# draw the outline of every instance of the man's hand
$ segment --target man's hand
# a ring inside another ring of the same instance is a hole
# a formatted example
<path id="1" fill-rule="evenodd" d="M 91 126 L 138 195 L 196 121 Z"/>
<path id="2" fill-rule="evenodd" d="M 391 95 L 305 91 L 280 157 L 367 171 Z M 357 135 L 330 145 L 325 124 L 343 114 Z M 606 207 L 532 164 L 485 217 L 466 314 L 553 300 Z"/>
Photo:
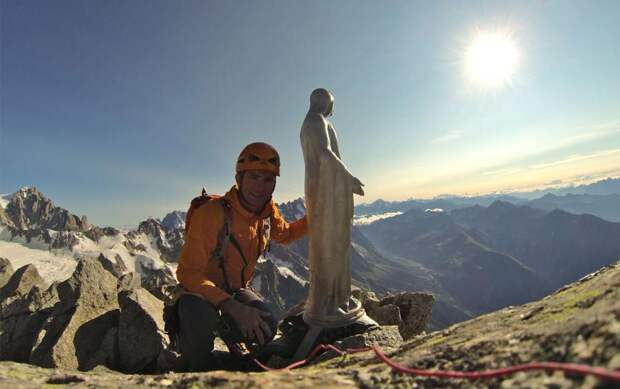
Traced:
<path id="1" fill-rule="evenodd" d="M 353 193 L 363 196 L 364 195 L 364 191 L 362 187 L 365 185 L 358 179 L 359 178 L 353 177 L 353 182 L 352 189 Z"/>
<path id="2" fill-rule="evenodd" d="M 246 339 L 257 341 L 260 345 L 264 344 L 267 339 L 271 339 L 273 335 L 269 326 L 262 318 L 262 316 L 269 316 L 269 313 L 257 309 L 243 304 L 231 298 L 220 305 L 220 309 L 225 313 L 232 317 L 241 333 Z"/>

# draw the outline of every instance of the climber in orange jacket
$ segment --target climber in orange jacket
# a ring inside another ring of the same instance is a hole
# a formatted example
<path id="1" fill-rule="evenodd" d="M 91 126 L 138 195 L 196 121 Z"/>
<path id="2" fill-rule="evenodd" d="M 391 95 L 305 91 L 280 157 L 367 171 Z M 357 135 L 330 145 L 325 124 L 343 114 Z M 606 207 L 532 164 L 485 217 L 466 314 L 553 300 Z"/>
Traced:
<path id="1" fill-rule="evenodd" d="M 236 164 L 236 184 L 220 199 L 210 200 L 193 212 L 177 269 L 177 279 L 188 293 L 180 298 L 178 308 L 180 330 L 178 335 L 180 350 L 192 371 L 209 369 L 210 355 L 213 348 L 214 333 L 221 332 L 221 327 L 236 327 L 242 338 L 232 341 L 264 344 L 275 337 L 277 321 L 260 297 L 247 288 L 252 279 L 258 258 L 266 251 L 270 239 L 278 243 L 287 244 L 307 234 L 307 223 L 305 217 L 290 224 L 284 220 L 272 198 L 280 168 L 280 162 L 277 150 L 265 143 L 252 143 L 242 150 Z"/>

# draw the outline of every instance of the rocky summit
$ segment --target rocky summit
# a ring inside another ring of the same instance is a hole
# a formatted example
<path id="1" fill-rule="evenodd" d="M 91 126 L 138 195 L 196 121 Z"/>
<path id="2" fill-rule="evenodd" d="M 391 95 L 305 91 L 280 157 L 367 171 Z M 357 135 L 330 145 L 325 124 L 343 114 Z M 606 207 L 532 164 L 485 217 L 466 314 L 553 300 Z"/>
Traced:
<path id="1" fill-rule="evenodd" d="M 70 213 L 66 210 L 56 206 L 34 187 L 29 188 L 23 187 L 12 195 L 9 202 L 4 211 L 0 216 L 0 221 L 16 230 L 21 231 L 35 228 L 59 230 L 84 231 L 88 230 L 90 226 L 85 216 L 79 217 Z"/>
<path id="2" fill-rule="evenodd" d="M 379 300 L 371 296 L 362 296 L 369 311 L 380 312 L 382 321 L 392 324 L 383 326 L 383 332 L 350 338 L 336 344 L 343 348 L 378 344 L 392 361 L 401 366 L 435 370 L 479 371 L 533 362 L 560 362 L 575 363 L 620 371 L 620 262 L 606 267 L 556 291 L 541 300 L 519 306 L 511 306 L 432 333 L 419 333 L 400 343 L 402 336 L 401 321 L 411 316 L 411 311 L 427 300 L 425 296 L 397 295 Z M 79 387 L 166 387 L 170 388 L 207 387 L 347 387 L 373 388 L 386 387 L 511 388 L 516 387 L 571 388 L 615 388 L 619 383 L 588 376 L 552 372 L 532 371 L 482 380 L 452 379 L 414 376 L 394 372 L 370 350 L 341 356 L 333 352 L 323 355 L 304 367 L 288 371 L 256 372 L 247 373 L 220 370 L 202 373 L 171 373 L 151 375 L 125 374 L 111 370 L 102 363 L 85 372 L 76 370 L 74 360 L 52 370 L 16 362 L 0 362 L 0 387 L 30 388 L 56 384 L 69 384 Z M 111 302 L 107 305 L 89 300 L 84 293 L 105 294 L 108 287 L 100 283 L 80 291 L 79 280 L 88 281 L 88 267 L 104 270 L 97 261 L 79 265 L 75 275 L 64 286 L 58 287 L 60 300 L 52 310 L 44 328 L 53 329 L 58 318 L 65 314 L 69 327 L 80 309 L 83 317 L 97 309 L 121 310 L 119 325 L 117 316 L 116 332 L 98 338 L 99 348 L 91 357 L 104 355 L 106 337 L 115 339 L 120 346 L 130 336 L 133 355 L 127 356 L 129 370 L 150 364 L 136 348 L 144 344 L 144 350 L 152 350 L 152 356 L 160 351 L 161 338 L 136 342 L 135 335 L 117 336 L 124 326 L 137 325 L 132 331 L 158 333 L 157 318 L 148 312 L 159 309 L 159 303 L 140 292 L 119 290 L 120 307 Z M 80 308 L 77 303 L 81 298 L 88 307 Z M 41 360 L 59 361 L 58 357 Z"/>

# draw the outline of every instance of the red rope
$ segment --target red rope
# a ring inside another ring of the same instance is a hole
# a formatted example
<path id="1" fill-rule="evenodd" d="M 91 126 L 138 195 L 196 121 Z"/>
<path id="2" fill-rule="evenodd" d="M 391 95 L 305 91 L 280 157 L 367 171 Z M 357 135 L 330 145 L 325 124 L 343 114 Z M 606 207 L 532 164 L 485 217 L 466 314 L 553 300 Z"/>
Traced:
<path id="1" fill-rule="evenodd" d="M 413 375 L 430 376 L 446 378 L 482 379 L 491 378 L 513 374 L 520 371 L 539 370 L 545 370 L 547 371 L 556 370 L 579 375 L 585 375 L 590 374 L 602 379 L 620 381 L 620 371 L 613 371 L 598 367 L 593 367 L 586 365 L 566 363 L 548 362 L 536 362 L 518 365 L 511 367 L 487 370 L 479 372 L 469 372 L 429 370 L 410 368 L 405 367 L 397 364 L 386 356 L 376 345 L 373 349 L 376 355 L 384 362 L 398 372 Z"/>
<path id="2" fill-rule="evenodd" d="M 330 344 L 320 344 L 314 348 L 310 354 L 304 359 L 291 364 L 283 368 L 271 368 L 254 359 L 255 363 L 266 371 L 278 371 L 289 370 L 304 365 L 314 358 L 317 353 L 323 350 L 331 350 L 340 355 L 351 354 L 368 351 L 374 351 L 377 357 L 393 369 L 393 371 L 404 374 L 445 378 L 467 379 L 471 380 L 491 378 L 509 375 L 517 372 L 533 370 L 556 371 L 579 375 L 592 375 L 601 379 L 616 381 L 620 381 L 620 371 L 610 370 L 598 367 L 594 367 L 586 365 L 566 363 L 548 362 L 536 362 L 518 365 L 505 368 L 492 369 L 478 372 L 468 372 L 433 370 L 409 368 L 398 364 L 389 358 L 376 346 L 369 348 L 349 349 L 343 351 Z"/>

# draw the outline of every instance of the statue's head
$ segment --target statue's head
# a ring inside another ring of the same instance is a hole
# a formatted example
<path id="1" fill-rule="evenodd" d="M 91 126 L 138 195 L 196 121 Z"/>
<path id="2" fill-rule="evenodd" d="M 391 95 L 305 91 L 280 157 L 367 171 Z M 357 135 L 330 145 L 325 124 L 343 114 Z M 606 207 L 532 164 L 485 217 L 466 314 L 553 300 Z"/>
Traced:
<path id="1" fill-rule="evenodd" d="M 327 90 L 323 88 L 319 88 L 314 90 L 311 94 L 310 99 L 310 111 L 313 112 L 319 113 L 326 117 L 331 115 L 333 111 L 334 102 L 334 98 L 332 94 Z"/>

